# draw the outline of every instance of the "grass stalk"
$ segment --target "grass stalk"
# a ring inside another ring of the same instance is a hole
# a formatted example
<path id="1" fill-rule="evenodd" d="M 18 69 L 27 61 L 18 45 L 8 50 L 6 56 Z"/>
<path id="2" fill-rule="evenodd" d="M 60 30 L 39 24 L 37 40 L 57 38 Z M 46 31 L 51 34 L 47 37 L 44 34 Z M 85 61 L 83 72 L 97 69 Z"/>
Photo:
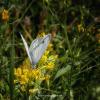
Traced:
<path id="1" fill-rule="evenodd" d="M 14 46 L 15 45 L 12 45 L 11 50 L 11 65 L 9 71 L 10 69 L 9 81 L 10 79 L 10 100 L 14 100 L 14 57 L 15 53 Z M 12 36 L 11 43 L 14 44 L 15 40 L 14 39 L 14 32 L 12 32 Z"/>

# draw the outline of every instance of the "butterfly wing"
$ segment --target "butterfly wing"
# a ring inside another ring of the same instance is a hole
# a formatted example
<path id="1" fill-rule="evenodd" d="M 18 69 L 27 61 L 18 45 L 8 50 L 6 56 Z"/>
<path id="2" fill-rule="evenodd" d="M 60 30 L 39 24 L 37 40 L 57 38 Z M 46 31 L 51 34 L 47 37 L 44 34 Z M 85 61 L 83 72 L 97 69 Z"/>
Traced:
<path id="1" fill-rule="evenodd" d="M 30 55 L 28 46 L 23 36 L 21 35 L 23 34 L 20 34 L 25 47 L 27 53 L 32 64 L 32 60 Z"/>
<path id="2" fill-rule="evenodd" d="M 31 47 L 30 45 L 29 51 L 31 56 L 33 68 L 35 64 L 36 66 L 36 64 L 40 59 L 44 53 L 46 49 L 51 38 L 51 35 L 49 34 L 47 35 L 46 36 L 42 38 L 38 38 L 32 42 Z"/>
<path id="3" fill-rule="evenodd" d="M 29 49 L 31 50 L 31 49 L 36 47 L 42 39 L 43 38 L 35 38 L 37 39 L 33 40 L 31 44 Z"/>

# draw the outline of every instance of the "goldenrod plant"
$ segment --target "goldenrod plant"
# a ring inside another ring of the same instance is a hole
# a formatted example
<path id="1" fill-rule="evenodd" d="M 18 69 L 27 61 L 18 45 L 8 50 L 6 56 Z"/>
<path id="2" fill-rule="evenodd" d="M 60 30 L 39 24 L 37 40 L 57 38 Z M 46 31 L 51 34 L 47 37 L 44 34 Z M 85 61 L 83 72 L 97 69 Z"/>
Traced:
<path id="1" fill-rule="evenodd" d="M 29 58 L 26 58 L 23 62 L 19 67 L 14 69 L 14 71 L 15 79 L 14 77 L 15 88 L 18 90 L 15 92 L 20 91 L 24 92 L 28 93 L 27 92 L 31 95 L 34 95 L 34 93 L 37 94 L 35 93 L 41 92 L 41 85 L 44 81 L 47 85 L 49 89 L 50 85 L 49 87 L 49 81 L 52 81 L 50 77 L 51 77 L 51 71 L 52 73 L 54 69 L 55 69 L 58 56 L 56 52 L 54 52 L 52 43 L 50 43 L 49 45 L 48 43 L 48 47 L 47 49 L 40 60 L 36 66 L 36 68 L 32 68 L 32 66 L 29 60 Z M 38 37 L 42 37 L 46 34 L 44 32 L 40 34 L 39 33 Z M 17 87 L 19 84 L 19 90 Z"/>

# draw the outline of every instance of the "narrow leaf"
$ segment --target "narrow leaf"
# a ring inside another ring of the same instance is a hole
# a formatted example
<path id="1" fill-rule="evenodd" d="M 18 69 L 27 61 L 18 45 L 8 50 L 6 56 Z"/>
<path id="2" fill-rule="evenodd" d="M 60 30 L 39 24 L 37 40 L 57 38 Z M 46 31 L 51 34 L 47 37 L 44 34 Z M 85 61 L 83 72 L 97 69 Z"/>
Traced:
<path id="1" fill-rule="evenodd" d="M 72 66 L 68 65 L 65 67 L 60 69 L 55 76 L 55 80 L 56 79 L 65 74 L 69 72 L 71 68 L 71 67 Z"/>

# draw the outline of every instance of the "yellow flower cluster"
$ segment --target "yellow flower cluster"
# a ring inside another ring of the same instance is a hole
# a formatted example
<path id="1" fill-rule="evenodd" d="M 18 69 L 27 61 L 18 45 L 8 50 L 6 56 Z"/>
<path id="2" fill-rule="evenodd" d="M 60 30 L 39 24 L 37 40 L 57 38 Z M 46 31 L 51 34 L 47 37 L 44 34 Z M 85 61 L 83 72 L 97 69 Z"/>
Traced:
<path id="1" fill-rule="evenodd" d="M 41 32 L 43 33 L 39 33 L 37 36 L 37 37 L 41 37 L 45 36 L 45 32 Z"/>
<path id="2" fill-rule="evenodd" d="M 22 68 L 18 68 L 16 69 L 15 70 L 15 75 L 17 78 L 18 79 L 14 80 L 15 83 L 18 82 L 22 85 L 26 84 L 27 82 L 28 84 L 29 78 L 29 74 L 30 72 L 28 71 L 31 71 L 25 68 L 24 69 Z"/>
<path id="3" fill-rule="evenodd" d="M 45 67 L 47 69 L 52 70 L 54 68 L 55 64 L 56 61 L 58 56 L 55 54 L 49 55 L 50 52 L 46 51 L 44 55 L 42 57 L 38 64 L 41 68 L 43 67 Z M 49 48 L 49 50 L 50 50 L 50 49 Z M 41 67 L 41 66 L 42 66 L 42 67 Z"/>
<path id="4" fill-rule="evenodd" d="M 38 63 L 35 69 L 32 69 L 29 59 L 27 58 L 23 61 L 22 65 L 17 68 L 16 67 L 14 71 L 15 77 L 15 81 L 14 79 L 15 84 L 18 83 L 22 85 L 25 85 L 30 83 L 32 82 L 36 83 L 34 82 L 38 81 L 42 82 L 44 79 L 47 83 L 50 79 L 50 75 L 51 69 L 52 71 L 55 67 L 55 64 L 58 56 L 53 49 L 53 45 L 51 43 L 49 44 L 47 49 Z M 34 92 L 35 91 L 34 89 L 30 89 L 29 92 L 30 93 Z M 26 89 L 22 89 L 23 91 Z M 44 34 L 43 32 L 42 36 Z"/>
<path id="5" fill-rule="evenodd" d="M 18 82 L 22 85 L 24 85 L 34 80 L 39 80 L 44 79 L 42 77 L 41 70 L 39 69 L 33 69 L 29 67 L 28 69 L 28 65 L 26 69 L 27 62 L 26 64 L 26 60 L 28 61 L 28 58 L 27 58 L 19 68 L 15 68 L 14 72 L 16 79 L 14 81 L 16 84 Z"/>
<path id="6" fill-rule="evenodd" d="M 8 10 L 4 9 L 2 13 L 2 20 L 6 22 L 9 20 L 9 14 Z"/>

